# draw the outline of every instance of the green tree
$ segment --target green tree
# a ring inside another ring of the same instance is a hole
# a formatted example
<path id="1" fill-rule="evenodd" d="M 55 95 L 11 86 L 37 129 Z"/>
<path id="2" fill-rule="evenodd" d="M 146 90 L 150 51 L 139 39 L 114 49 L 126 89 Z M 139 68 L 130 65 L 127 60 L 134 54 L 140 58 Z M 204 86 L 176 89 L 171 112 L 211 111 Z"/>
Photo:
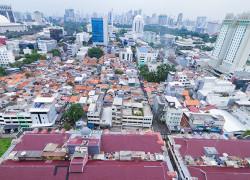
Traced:
<path id="1" fill-rule="evenodd" d="M 144 65 L 142 66 L 139 67 L 140 73 L 140 75 L 144 77 L 146 75 L 149 73 L 149 69 L 147 65 Z"/>
<path id="2" fill-rule="evenodd" d="M 10 64 L 11 67 L 16 68 L 21 68 L 23 66 L 23 62 L 19 61 L 15 61 L 17 62 Z"/>
<path id="3" fill-rule="evenodd" d="M 88 56 L 92 58 L 94 57 L 98 59 L 104 55 L 104 53 L 102 49 L 98 47 L 92 47 L 94 48 L 90 48 L 88 51 Z"/>
<path id="4" fill-rule="evenodd" d="M 32 54 L 26 54 L 24 60 L 22 61 L 16 61 L 16 62 L 11 64 L 10 66 L 12 67 L 21 68 L 23 65 L 28 64 L 34 63 L 36 61 L 40 59 L 46 59 L 46 56 L 38 54 L 36 50 L 33 50 Z"/>
<path id="5" fill-rule="evenodd" d="M 250 134 L 250 130 L 246 130 L 243 134 L 242 136 L 245 137 L 245 136 L 249 136 Z"/>
<path id="6" fill-rule="evenodd" d="M 61 52 L 57 49 L 54 49 L 49 52 L 52 53 L 53 57 L 57 57 L 56 56 L 60 57 L 61 56 Z"/>
<path id="7" fill-rule="evenodd" d="M 150 47 L 154 47 L 154 43 L 152 42 L 150 42 L 149 45 Z"/>
<path id="8" fill-rule="evenodd" d="M 75 122 L 79 120 L 84 114 L 82 106 L 79 104 L 71 104 L 71 105 L 68 110 L 63 114 L 65 115 L 63 115 L 66 121 L 66 123 L 69 123 L 72 127 L 75 123 Z"/>
<path id="9" fill-rule="evenodd" d="M 127 30 L 125 29 L 120 29 L 117 34 L 119 36 L 123 36 L 126 32 L 127 34 Z"/>
<path id="10" fill-rule="evenodd" d="M 63 126 L 63 128 L 67 131 L 71 129 L 71 125 L 67 122 L 65 122 Z"/>
<path id="11" fill-rule="evenodd" d="M 169 72 L 172 71 L 176 71 L 174 66 L 172 66 L 168 64 L 163 64 L 157 67 L 157 71 L 152 71 L 150 72 L 147 65 L 142 66 L 139 68 L 140 72 L 140 75 L 146 80 L 150 82 L 158 82 L 165 81 L 165 79 L 166 79 Z"/>
<path id="12" fill-rule="evenodd" d="M 7 75 L 7 74 L 4 68 L 2 67 L 0 67 L 0 76 L 4 76 Z"/>
<path id="13" fill-rule="evenodd" d="M 211 51 L 215 48 L 207 46 L 203 46 L 202 45 L 201 50 L 206 51 Z"/>
<path id="14" fill-rule="evenodd" d="M 123 71 L 119 69 L 115 69 L 115 74 L 120 74 L 121 75 L 125 73 Z"/>
<path id="15" fill-rule="evenodd" d="M 185 38 L 188 37 L 188 36 L 201 38 L 204 42 L 209 42 L 214 43 L 216 41 L 217 37 L 216 35 L 211 37 L 207 34 L 190 31 L 186 29 L 177 29 L 169 28 L 164 26 L 158 25 L 145 25 L 144 28 L 145 31 L 149 31 L 156 32 L 158 34 L 164 35 L 165 34 L 171 34 L 176 36 L 180 36 Z"/>

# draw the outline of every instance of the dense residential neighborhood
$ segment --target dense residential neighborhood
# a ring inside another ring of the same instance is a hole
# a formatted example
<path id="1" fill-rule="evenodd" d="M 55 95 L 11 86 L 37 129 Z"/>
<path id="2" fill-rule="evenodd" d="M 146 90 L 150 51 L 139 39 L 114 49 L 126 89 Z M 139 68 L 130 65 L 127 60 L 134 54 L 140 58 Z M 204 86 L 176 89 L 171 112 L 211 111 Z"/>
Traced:
<path id="1" fill-rule="evenodd" d="M 14 11 L 10 5 L 0 5 L 0 180 L 36 179 L 41 180 L 119 179 L 124 180 L 132 179 L 137 180 L 149 179 L 162 180 L 235 180 L 248 180 L 250 173 L 250 58 L 250 13 L 244 13 L 237 15 L 227 14 L 222 22 L 208 21 L 206 16 L 198 16 L 195 22 L 184 18 L 181 12 L 176 18 L 163 14 L 147 16 L 139 9 L 117 14 L 111 11 L 105 16 L 95 13 L 91 16 L 81 16 L 72 9 L 66 9 L 63 17 L 46 16 L 42 12 L 24 13 Z"/>

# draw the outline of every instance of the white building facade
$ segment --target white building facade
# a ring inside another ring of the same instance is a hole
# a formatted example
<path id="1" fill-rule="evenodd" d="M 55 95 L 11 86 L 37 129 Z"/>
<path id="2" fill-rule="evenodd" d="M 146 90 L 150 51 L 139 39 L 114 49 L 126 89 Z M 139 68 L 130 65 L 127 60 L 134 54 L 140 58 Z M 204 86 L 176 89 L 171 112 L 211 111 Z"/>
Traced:
<path id="1" fill-rule="evenodd" d="M 15 58 L 13 52 L 9 50 L 7 50 L 6 46 L 0 46 L 0 66 L 4 67 L 8 67 L 10 63 L 14 63 L 15 62 Z"/>
<path id="2" fill-rule="evenodd" d="M 182 128 L 180 128 L 180 124 L 183 112 L 182 111 L 181 104 L 179 102 L 176 97 L 170 96 L 165 96 L 165 100 L 166 100 L 165 106 L 163 110 L 163 116 L 161 117 L 161 121 L 165 122 L 170 131 L 178 131 Z"/>
<path id="3" fill-rule="evenodd" d="M 141 103 L 137 103 L 123 102 L 122 98 L 116 97 L 115 96 L 114 101 L 112 107 L 112 125 L 114 126 L 118 126 L 124 128 L 134 127 L 135 128 L 149 128 L 152 126 L 153 116 L 153 115 L 149 106 L 149 105 Z"/>
<path id="4" fill-rule="evenodd" d="M 123 61 L 127 61 L 132 62 L 133 60 L 133 53 L 131 49 L 131 47 L 126 47 L 128 48 L 125 48 L 121 50 L 120 49 L 119 56 L 120 60 Z"/>
<path id="5" fill-rule="evenodd" d="M 0 16 L 0 33 L 4 33 L 8 31 L 19 32 L 26 31 L 27 29 L 26 25 L 18 23 L 10 22 L 5 16 L 1 15 Z"/>
<path id="6" fill-rule="evenodd" d="M 38 98 L 34 99 L 34 102 L 32 106 L 29 111 L 31 115 L 32 123 L 32 127 L 43 127 L 55 125 L 54 124 L 57 117 L 57 114 L 55 106 L 55 98 L 53 97 L 36 97 Z"/>
<path id="7" fill-rule="evenodd" d="M 213 65 L 215 69 L 227 74 L 232 73 L 236 71 L 240 71 L 245 69 L 247 65 L 250 61 L 250 56 L 249 58 L 250 52 L 250 14 L 242 14 L 236 17 L 231 14 L 228 14 L 222 24 L 219 35 L 217 39 L 216 44 L 212 53 L 212 57 L 213 57 L 215 61 Z"/>
<path id="8" fill-rule="evenodd" d="M 80 32 L 82 33 L 77 33 L 76 36 L 76 43 L 80 45 L 82 45 L 84 41 L 85 42 L 88 42 L 90 38 L 90 34 L 86 32 Z"/>
<path id="9" fill-rule="evenodd" d="M 30 127 L 32 126 L 32 122 L 30 113 L 28 111 L 25 106 L 21 105 L 16 105 L 14 106 L 10 106 L 6 108 L 6 109 L 1 112 L 0 113 L 0 125 L 4 126 L 5 125 L 15 126 L 24 127 Z"/>
<path id="10" fill-rule="evenodd" d="M 158 51 L 151 49 L 153 48 L 147 47 L 137 47 L 136 52 L 137 57 L 137 61 L 139 66 L 146 65 L 149 63 L 154 62 L 156 62 L 158 55 Z"/>
<path id="11" fill-rule="evenodd" d="M 40 50 L 45 53 L 46 53 L 56 48 L 57 46 L 57 41 L 55 40 L 39 40 L 37 41 L 39 50 Z"/>
<path id="12" fill-rule="evenodd" d="M 136 38 L 141 37 L 143 36 L 144 26 L 144 20 L 142 16 L 141 15 L 137 15 L 137 17 L 136 15 L 133 21 L 132 27 L 132 31 L 134 34 Z"/>

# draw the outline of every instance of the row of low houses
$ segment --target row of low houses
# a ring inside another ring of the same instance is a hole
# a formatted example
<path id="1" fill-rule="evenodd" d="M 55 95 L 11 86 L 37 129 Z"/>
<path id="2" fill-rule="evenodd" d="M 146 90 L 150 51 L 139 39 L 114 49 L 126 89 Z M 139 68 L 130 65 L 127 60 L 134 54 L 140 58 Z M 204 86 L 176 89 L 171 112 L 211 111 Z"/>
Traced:
<path id="1" fill-rule="evenodd" d="M 176 131 L 189 132 L 196 131 L 203 132 L 201 131 L 216 132 L 235 132 L 244 131 L 249 128 L 248 122 L 249 116 L 249 105 L 250 99 L 249 92 L 242 92 L 241 90 L 237 89 L 235 84 L 229 80 L 225 80 L 214 77 L 208 76 L 204 73 L 200 72 L 193 72 L 190 70 L 185 70 L 174 73 L 170 73 L 167 80 L 164 84 L 165 88 L 163 95 L 160 91 L 156 91 L 153 96 L 152 108 L 153 108 L 154 119 L 159 120 L 164 122 L 170 131 Z"/>
<path id="2" fill-rule="evenodd" d="M 0 121 L 4 127 L 10 129 L 13 127 L 34 127 L 53 126 L 60 114 L 64 111 L 67 104 L 75 103 L 79 103 L 82 107 L 87 116 L 86 120 L 89 127 L 101 126 L 101 127 L 138 128 L 150 128 L 152 124 L 153 116 L 149 102 L 145 94 L 145 90 L 141 86 L 136 65 L 131 61 L 120 59 L 111 54 L 107 54 L 99 59 L 85 57 L 79 61 L 73 58 L 63 62 L 59 57 L 52 58 L 51 61 L 41 61 L 25 66 L 24 72 L 11 75 L 1 78 L 1 107 L 2 105 Z M 8 117 L 8 114 L 12 114 L 11 118 Z"/>

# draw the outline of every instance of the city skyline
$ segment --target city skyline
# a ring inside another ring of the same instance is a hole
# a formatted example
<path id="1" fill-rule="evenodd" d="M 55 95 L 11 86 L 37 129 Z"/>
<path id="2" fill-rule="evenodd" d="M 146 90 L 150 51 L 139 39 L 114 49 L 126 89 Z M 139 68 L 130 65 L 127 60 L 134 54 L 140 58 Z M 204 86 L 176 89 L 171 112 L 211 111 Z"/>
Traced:
<path id="1" fill-rule="evenodd" d="M 62 16 L 66 8 L 72 8 L 81 13 L 79 14 L 90 14 L 95 12 L 100 13 L 108 13 L 112 8 L 114 11 L 114 13 L 118 13 L 125 12 L 131 9 L 142 9 L 142 12 L 148 15 L 153 13 L 160 14 L 166 14 L 177 18 L 178 13 L 183 13 L 185 18 L 194 19 L 198 16 L 207 16 L 209 20 L 222 20 L 227 13 L 234 13 L 236 14 L 249 11 L 248 8 L 250 3 L 243 0 L 222 0 L 218 1 L 214 0 L 207 1 L 203 0 L 190 0 L 186 1 L 178 0 L 174 1 L 166 0 L 156 0 L 154 1 L 150 0 L 146 3 L 142 0 L 133 1 L 131 0 L 126 1 L 123 5 L 122 3 L 114 0 L 109 0 L 104 3 L 101 3 L 97 0 L 93 0 L 90 2 L 86 1 L 74 0 L 75 1 L 63 0 L 59 1 L 59 0 L 50 1 L 46 0 L 42 1 L 37 1 L 25 0 L 21 1 L 13 0 L 2 0 L 2 4 L 11 5 L 14 11 L 33 11 L 37 10 L 41 11 L 46 14 L 44 15 Z M 88 6 L 85 6 L 86 2 Z M 95 5 L 98 4 L 98 6 Z"/>

